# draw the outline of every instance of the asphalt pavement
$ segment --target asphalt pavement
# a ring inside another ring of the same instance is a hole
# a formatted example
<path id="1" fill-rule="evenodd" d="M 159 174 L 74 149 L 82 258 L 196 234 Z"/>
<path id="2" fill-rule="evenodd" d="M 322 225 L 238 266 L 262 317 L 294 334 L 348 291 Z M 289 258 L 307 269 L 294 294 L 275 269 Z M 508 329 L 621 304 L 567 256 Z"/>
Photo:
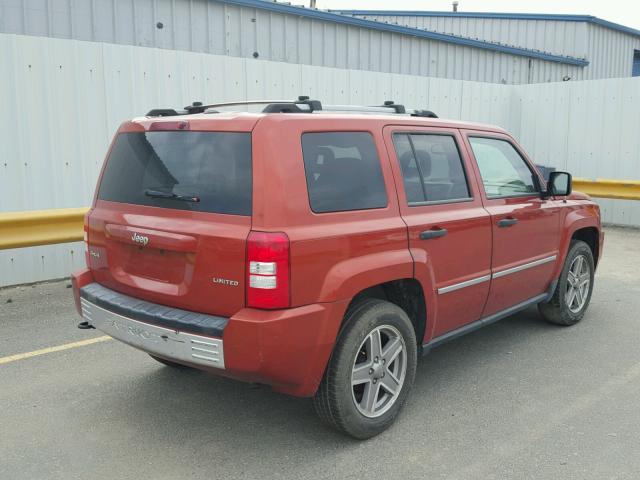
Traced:
<path id="1" fill-rule="evenodd" d="M 246 384 L 197 372 L 164 367 L 143 353 L 112 340 L 85 342 L 90 339 L 102 340 L 100 332 L 76 330 L 77 318 L 68 281 L 0 290 L 0 480 L 64 479 L 349 479 L 640 479 L 640 230 L 609 228 L 590 307 L 582 323 L 568 329 L 544 323 L 535 307 L 438 348 L 420 360 L 412 396 L 392 429 L 363 443 L 331 431 L 315 418 L 310 400 L 278 395 L 266 387 Z"/>

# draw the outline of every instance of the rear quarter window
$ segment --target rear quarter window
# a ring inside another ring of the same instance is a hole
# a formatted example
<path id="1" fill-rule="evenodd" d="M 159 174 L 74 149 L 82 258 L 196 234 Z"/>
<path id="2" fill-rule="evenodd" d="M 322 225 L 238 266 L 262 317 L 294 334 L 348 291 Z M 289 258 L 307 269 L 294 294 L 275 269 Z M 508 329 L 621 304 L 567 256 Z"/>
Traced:
<path id="1" fill-rule="evenodd" d="M 387 206 L 387 196 L 378 155 L 372 135 L 367 132 L 323 132 L 321 133 L 306 133 L 302 135 L 302 147 L 309 200 L 312 211 L 320 213 L 383 208 Z"/>
<path id="2" fill-rule="evenodd" d="M 251 216 L 252 182 L 251 133 L 233 132 L 187 132 L 183 131 L 165 132 L 119 133 L 107 161 L 97 197 L 102 200 L 165 208 Z"/>

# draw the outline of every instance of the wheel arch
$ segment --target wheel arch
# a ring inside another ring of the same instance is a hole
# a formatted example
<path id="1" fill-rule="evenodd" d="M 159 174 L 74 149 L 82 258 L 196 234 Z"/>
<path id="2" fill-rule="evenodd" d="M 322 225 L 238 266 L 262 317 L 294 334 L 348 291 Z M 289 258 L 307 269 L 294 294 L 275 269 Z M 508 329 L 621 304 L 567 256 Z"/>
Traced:
<path id="1" fill-rule="evenodd" d="M 559 260 L 557 263 L 553 278 L 558 278 L 563 267 L 572 241 L 576 239 L 584 241 L 590 246 L 594 257 L 594 264 L 597 265 L 600 253 L 600 249 L 601 227 L 598 213 L 590 208 L 578 208 L 569 212 L 564 219 L 562 230 L 561 244 L 559 250 Z"/>
<path id="2" fill-rule="evenodd" d="M 583 227 L 578 229 L 574 231 L 571 237 L 571 240 L 580 240 L 586 243 L 590 248 L 592 252 L 594 261 L 594 265 L 597 265 L 599 257 L 600 251 L 599 239 L 600 233 L 598 229 L 594 225 L 589 227 Z"/>
<path id="3" fill-rule="evenodd" d="M 403 309 L 409 318 L 414 328 L 419 348 L 422 345 L 427 325 L 427 307 L 425 297 L 425 293 L 421 283 L 414 278 L 403 278 L 372 285 L 358 292 L 351 300 L 346 310 L 346 314 L 342 320 L 341 330 L 349 313 L 360 304 L 368 299 L 378 299 L 390 302 L 398 306 Z"/>

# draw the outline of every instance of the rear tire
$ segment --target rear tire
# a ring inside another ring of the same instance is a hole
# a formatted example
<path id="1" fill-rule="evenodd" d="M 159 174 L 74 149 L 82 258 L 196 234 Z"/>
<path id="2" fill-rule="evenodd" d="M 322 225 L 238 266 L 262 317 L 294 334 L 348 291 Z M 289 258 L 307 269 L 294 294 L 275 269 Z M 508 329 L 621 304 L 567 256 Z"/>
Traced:
<path id="1" fill-rule="evenodd" d="M 165 365 L 166 366 L 177 369 L 189 369 L 193 368 L 159 357 L 149 354 L 149 356 L 158 362 Z"/>
<path id="2" fill-rule="evenodd" d="M 569 251 L 555 291 L 549 303 L 542 303 L 538 305 L 539 310 L 544 319 L 553 324 L 564 326 L 569 326 L 578 323 L 584 316 L 589 304 L 593 288 L 595 267 L 593 254 L 590 248 L 585 242 L 578 240 L 573 240 L 570 245 Z"/>
<path id="3" fill-rule="evenodd" d="M 357 439 L 366 439 L 381 433 L 392 424 L 409 394 L 414 381 L 417 359 L 417 344 L 414 328 L 406 313 L 397 305 L 377 299 L 369 299 L 357 305 L 348 312 L 325 373 L 314 399 L 314 407 L 320 418 L 332 427 Z"/>

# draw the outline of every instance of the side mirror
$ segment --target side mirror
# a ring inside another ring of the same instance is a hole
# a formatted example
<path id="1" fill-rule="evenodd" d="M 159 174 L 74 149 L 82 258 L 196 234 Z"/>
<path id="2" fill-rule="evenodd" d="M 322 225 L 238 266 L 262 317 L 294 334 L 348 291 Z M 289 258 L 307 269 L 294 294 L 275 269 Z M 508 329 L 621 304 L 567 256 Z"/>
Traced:
<path id="1" fill-rule="evenodd" d="M 570 173 L 558 171 L 550 172 L 549 178 L 547 182 L 547 187 L 546 196 L 567 196 L 571 194 L 572 190 L 572 177 Z"/>

